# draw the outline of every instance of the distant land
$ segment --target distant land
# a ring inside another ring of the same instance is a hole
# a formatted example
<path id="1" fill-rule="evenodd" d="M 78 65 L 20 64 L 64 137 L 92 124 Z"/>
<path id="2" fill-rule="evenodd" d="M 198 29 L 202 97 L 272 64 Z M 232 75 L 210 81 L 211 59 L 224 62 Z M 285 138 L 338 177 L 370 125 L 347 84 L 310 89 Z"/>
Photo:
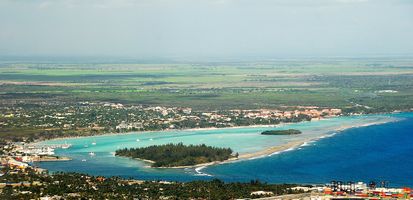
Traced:
<path id="1" fill-rule="evenodd" d="M 0 59 L 0 138 L 12 141 L 46 139 L 60 137 L 92 135 L 123 132 L 218 127 L 227 127 L 277 124 L 283 122 L 292 122 L 305 121 L 335 115 L 345 115 L 379 113 L 398 111 L 410 111 L 413 107 L 413 64 L 413 57 L 397 57 L 359 58 L 338 58 L 282 59 L 245 61 L 177 62 L 141 62 L 127 62 L 112 60 L 93 62 L 77 60 L 51 60 L 47 62 L 32 60 L 14 60 Z M 330 109 L 329 113 L 323 112 L 324 109 Z M 331 109 L 339 109 L 335 114 Z"/>

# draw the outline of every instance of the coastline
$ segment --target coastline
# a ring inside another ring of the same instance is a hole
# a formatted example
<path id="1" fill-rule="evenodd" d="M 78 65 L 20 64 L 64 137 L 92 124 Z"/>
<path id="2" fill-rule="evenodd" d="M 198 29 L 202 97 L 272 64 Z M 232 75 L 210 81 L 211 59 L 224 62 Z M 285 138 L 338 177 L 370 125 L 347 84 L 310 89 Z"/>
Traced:
<path id="1" fill-rule="evenodd" d="M 274 128 L 279 126 L 292 124 L 306 122 L 312 122 L 310 121 L 301 121 L 299 122 L 282 122 L 278 124 L 258 125 L 238 126 L 228 127 L 216 128 L 218 127 L 199 128 L 177 129 L 158 130 L 150 131 L 133 131 L 121 133 L 105 133 L 93 135 L 85 136 L 78 136 L 58 137 L 50 139 L 38 140 L 37 140 L 33 142 L 29 143 L 29 145 L 36 145 L 42 142 L 49 141 L 61 140 L 70 139 L 74 139 L 90 137 L 111 136 L 118 136 L 135 134 L 139 134 L 159 132 L 164 132 L 185 131 L 202 131 L 215 130 L 228 129 L 249 128 Z M 325 120 L 330 119 L 332 118 L 325 118 L 318 120 Z"/>
<path id="2" fill-rule="evenodd" d="M 120 136 L 124 135 L 139 134 L 159 132 L 165 132 L 184 131 L 182 132 L 189 131 L 198 131 L 219 130 L 231 129 L 252 128 L 275 128 L 281 126 L 289 125 L 293 124 L 309 122 L 313 122 L 311 121 L 307 121 L 303 120 L 305 121 L 293 122 L 281 122 L 277 124 L 255 125 L 236 126 L 230 127 L 221 127 L 219 128 L 215 127 L 199 128 L 195 128 L 173 129 L 158 130 L 148 131 L 133 131 L 121 133 L 105 133 L 93 135 L 83 136 L 75 136 L 61 137 L 51 138 L 53 139 L 36 140 L 28 144 L 31 145 L 36 145 L 39 143 L 47 141 L 63 140 L 68 139 L 76 139 L 90 137 L 111 136 L 115 136 L 119 135 Z M 320 121 L 327 120 L 337 118 L 344 117 L 344 115 L 340 115 L 342 116 L 326 117 L 318 120 L 316 121 Z"/>
<path id="3" fill-rule="evenodd" d="M 199 173 L 201 169 L 202 169 L 208 166 L 215 165 L 223 164 L 242 161 L 245 160 L 259 158 L 265 156 L 269 156 L 276 153 L 280 153 L 300 146 L 311 140 L 303 140 L 301 141 L 296 141 L 281 145 L 268 148 L 261 151 L 256 152 L 252 153 L 241 154 L 236 158 L 232 158 L 227 160 L 221 161 L 217 161 L 189 166 L 185 166 L 165 167 L 153 167 L 156 168 L 175 169 L 192 168 L 196 168 L 196 171 Z"/>
<path id="4" fill-rule="evenodd" d="M 49 162 L 64 161 L 68 161 L 73 160 L 69 157 L 61 156 L 57 157 L 59 156 L 48 156 L 46 157 L 42 157 L 34 159 L 33 158 L 33 162 Z"/>
<path id="5" fill-rule="evenodd" d="M 196 168 L 197 173 L 200 173 L 200 170 L 208 166 L 215 165 L 230 163 L 235 162 L 260 158 L 266 156 L 270 156 L 297 149 L 298 148 L 312 142 L 328 137 L 330 135 L 327 133 L 334 132 L 341 132 L 348 129 L 368 126 L 377 125 L 398 121 L 398 119 L 394 119 L 392 120 L 380 121 L 357 125 L 352 125 L 342 126 L 333 130 L 328 131 L 324 135 L 311 138 L 308 138 L 300 140 L 293 141 L 283 144 L 276 146 L 270 147 L 260 151 L 249 153 L 240 154 L 237 158 L 231 158 L 227 160 L 221 161 L 217 161 L 188 166 L 161 167 L 154 167 L 148 166 L 149 168 L 164 169 L 177 169 L 192 168 Z M 136 158 L 134 159 L 149 163 L 154 163 L 154 161 Z"/>
<path id="6" fill-rule="evenodd" d="M 218 127 L 196 128 L 173 129 L 158 130 L 146 131 L 134 131 L 119 133 L 115 133 L 111 132 L 99 134 L 91 135 L 79 136 L 75 136 L 59 137 L 48 139 L 38 139 L 28 144 L 31 145 L 37 145 L 42 142 L 49 141 L 55 141 L 68 139 L 74 139 L 90 137 L 113 136 L 117 136 L 117 135 L 121 136 L 124 135 L 139 134 L 159 132 L 163 132 L 186 131 L 197 131 L 220 130 L 230 129 L 247 128 L 274 128 L 287 125 L 295 124 L 300 123 L 311 122 L 313 121 L 301 121 L 297 122 L 281 122 L 277 124 L 255 125 L 238 126 L 228 127 L 216 128 Z M 396 112 L 386 112 L 384 113 L 378 113 L 358 115 L 341 115 L 332 117 L 328 117 L 322 118 L 316 121 L 320 121 L 338 118 L 343 117 L 349 117 L 379 115 L 393 114 Z M 372 125 L 376 124 L 377 123 L 372 123 Z M 335 130 L 338 131 L 344 130 L 342 129 L 340 130 Z M 400 113 L 402 112 L 398 112 L 396 113 Z"/>
<path id="7" fill-rule="evenodd" d="M 399 120 L 389 120 L 387 121 L 381 121 L 372 123 L 368 123 L 359 125 L 354 125 L 342 126 L 333 130 L 331 130 L 327 132 L 321 136 L 294 141 L 288 142 L 288 143 L 277 146 L 275 146 L 265 149 L 261 151 L 251 153 L 243 154 L 240 155 L 238 160 L 249 159 L 259 158 L 265 156 L 269 156 L 277 154 L 291 150 L 293 150 L 308 143 L 313 142 L 317 140 L 325 138 L 329 136 L 328 132 L 341 132 L 348 129 L 355 128 L 377 125 L 394 122 Z"/>
<path id="8" fill-rule="evenodd" d="M 307 146 L 307 143 L 313 142 L 323 138 L 330 137 L 336 134 L 328 134 L 334 132 L 340 132 L 347 129 L 381 124 L 393 122 L 397 121 L 402 119 L 390 117 L 385 119 L 379 120 L 372 122 L 366 122 L 353 125 L 343 125 L 336 127 L 332 129 L 327 129 L 324 134 L 316 136 L 317 137 L 303 138 L 299 139 L 275 146 L 274 146 L 255 152 L 239 154 L 238 158 L 233 158 L 223 161 L 217 161 L 189 166 L 162 167 L 152 167 L 154 168 L 177 169 L 190 168 L 194 168 L 197 173 L 201 175 L 208 175 L 201 172 L 201 170 L 208 166 L 215 165 L 230 163 L 259 158 L 266 156 L 276 155 L 281 153 L 299 148 L 301 146 Z M 165 130 L 168 131 L 181 131 L 202 130 L 200 131 L 208 130 L 231 129 L 243 128 L 270 127 L 277 127 L 290 124 L 297 124 L 295 123 L 281 123 L 274 125 L 261 125 L 243 126 L 220 128 L 213 127 L 205 128 L 198 128 L 178 130 Z M 107 136 L 128 135 L 133 134 L 138 134 L 152 132 L 165 132 L 163 131 L 147 131 L 143 132 L 136 132 L 120 133 L 116 133 L 104 134 Z M 85 136 L 73 137 L 55 138 L 50 140 L 61 140 L 73 138 L 97 137 L 102 135 L 97 135 L 95 136 Z M 134 159 L 144 162 L 149 163 L 154 161 L 139 159 Z M 331 118 L 324 118 L 323 120 L 333 119 Z M 308 121 L 303 121 L 297 123 L 310 122 Z M 145 167 L 152 168 L 149 165 Z"/>

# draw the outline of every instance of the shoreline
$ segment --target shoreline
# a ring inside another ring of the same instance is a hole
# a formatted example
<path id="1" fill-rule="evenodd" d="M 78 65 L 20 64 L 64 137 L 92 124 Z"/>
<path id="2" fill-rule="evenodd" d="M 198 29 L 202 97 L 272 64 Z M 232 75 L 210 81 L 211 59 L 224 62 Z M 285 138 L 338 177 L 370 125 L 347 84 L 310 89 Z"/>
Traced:
<path id="1" fill-rule="evenodd" d="M 38 158 L 33 160 L 33 162 L 54 162 L 67 161 L 71 161 L 72 159 L 72 158 L 64 156 L 47 156 L 49 157 L 44 157 Z"/>
<path id="2" fill-rule="evenodd" d="M 369 126 L 395 122 L 402 119 L 400 119 L 393 117 L 389 117 L 389 118 L 373 122 L 366 122 L 354 125 L 340 126 L 330 130 L 325 130 L 325 133 L 316 137 L 306 138 L 300 139 L 275 146 L 270 147 L 256 152 L 246 153 L 241 154 L 236 158 L 232 158 L 227 160 L 221 161 L 216 161 L 189 166 L 160 167 L 152 167 L 149 165 L 146 167 L 157 169 L 176 169 L 193 168 L 199 174 L 205 174 L 200 171 L 201 170 L 208 166 L 215 165 L 230 163 L 253 159 L 261 158 L 265 156 L 270 156 L 297 149 L 301 146 L 305 146 L 309 143 L 328 137 L 336 134 L 328 134 L 334 132 L 341 132 L 345 130 L 353 128 Z M 202 130 L 200 131 L 223 129 L 251 128 L 272 127 L 277 127 L 290 124 L 297 124 L 295 123 L 282 123 L 274 125 L 259 125 L 243 126 L 220 128 L 213 127 L 205 128 L 198 128 L 179 130 L 165 130 L 168 131 L 181 131 Z M 60 138 L 56 138 L 49 140 L 45 140 L 43 141 L 63 140 L 65 139 L 80 138 L 102 136 L 110 136 L 123 135 L 136 134 L 156 132 L 165 132 L 163 131 L 147 131 L 143 132 L 114 133 L 109 134 L 90 136 L 68 137 Z M 136 158 L 133 160 L 149 163 L 153 163 L 153 161 Z M 41 141 L 34 143 L 29 144 L 35 145 L 41 142 Z M 312 122 L 310 121 L 302 121 L 298 123 Z M 332 118 L 324 118 L 320 120 L 327 120 Z"/>
<path id="3" fill-rule="evenodd" d="M 146 131 L 133 131 L 121 133 L 106 133 L 84 136 L 75 136 L 61 137 L 51 138 L 53 139 L 36 140 L 28 144 L 31 145 L 36 145 L 42 142 L 69 139 L 76 139 L 90 137 L 111 136 L 115 136 L 119 135 L 120 136 L 124 135 L 139 134 L 149 133 L 160 132 L 166 132 L 183 131 L 181 132 L 190 131 L 202 131 L 215 130 L 228 129 L 249 128 L 275 128 L 281 126 L 289 125 L 293 124 L 309 122 L 313 122 L 312 121 L 308 121 L 302 120 L 304 121 L 294 122 L 281 122 L 277 124 L 253 125 L 238 126 L 228 127 L 221 127 L 219 128 L 215 127 L 199 128 L 195 128 L 173 129 L 160 130 Z M 318 120 L 315 122 L 326 120 L 343 117 L 346 117 L 346 115 L 341 115 L 339 116 L 329 117 L 325 117 Z M 376 115 L 374 114 L 366 114 L 365 116 L 372 115 Z M 351 116 L 362 116 L 360 115 L 348 115 Z M 390 113 L 385 113 L 388 114 L 392 114 Z"/>
<path id="4" fill-rule="evenodd" d="M 216 128 L 218 127 L 199 128 L 177 129 L 158 130 L 150 131 L 135 131 L 120 133 L 106 133 L 93 135 L 85 136 L 78 136 L 58 137 L 50 139 L 38 140 L 37 140 L 33 142 L 29 143 L 29 145 L 36 145 L 39 143 L 47 141 L 51 141 L 69 139 L 76 139 L 90 137 L 111 136 L 118 136 L 135 134 L 139 134 L 159 132 L 166 132 L 183 131 L 181 132 L 190 131 L 204 131 L 213 130 L 228 129 L 249 128 L 274 128 L 280 126 L 299 123 L 308 122 L 312 122 L 310 121 L 301 121 L 299 122 L 282 122 L 278 124 L 256 125 L 238 126 L 228 127 Z M 328 118 L 324 118 L 317 121 L 325 120 L 333 118 L 337 118 L 335 117 L 330 117 Z M 341 116 L 336 116 L 339 117 Z"/>
<path id="5" fill-rule="evenodd" d="M 157 169 L 178 169 L 191 168 L 195 168 L 195 171 L 199 174 L 203 172 L 199 171 L 204 168 L 209 166 L 229 163 L 261 158 L 265 156 L 269 156 L 276 155 L 281 153 L 298 149 L 299 147 L 306 146 L 310 143 L 323 139 L 336 134 L 327 134 L 333 132 L 341 132 L 348 129 L 355 128 L 384 124 L 398 121 L 400 119 L 393 119 L 391 120 L 381 121 L 368 123 L 357 125 L 352 125 L 342 126 L 333 130 L 327 131 L 324 135 L 320 136 L 293 141 L 283 144 L 267 148 L 260 151 L 248 153 L 241 154 L 236 158 L 231 158 L 227 160 L 221 161 L 215 161 L 207 163 L 203 163 L 195 165 L 187 166 L 162 167 L 154 167 L 148 166 L 146 167 Z M 134 159 L 149 163 L 154 163 L 154 161 L 136 158 Z"/>
<path id="6" fill-rule="evenodd" d="M 39 139 L 32 142 L 28 143 L 28 145 L 37 145 L 42 142 L 69 139 L 76 139 L 90 137 L 111 136 L 124 135 L 139 134 L 159 132 L 190 131 L 203 131 L 214 130 L 227 129 L 250 128 L 276 128 L 276 127 L 300 123 L 311 122 L 313 121 L 307 121 L 303 120 L 305 121 L 293 122 L 281 122 L 277 124 L 254 125 L 237 126 L 229 127 L 225 127 L 219 128 L 215 127 L 199 128 L 195 128 L 173 129 L 160 130 L 146 131 L 133 131 L 121 133 L 112 133 L 114 132 L 98 134 L 93 135 L 79 136 L 58 137 L 49 139 L 45 139 L 41 140 Z M 343 117 L 349 117 L 379 115 L 383 115 L 394 114 L 395 112 L 385 112 L 383 113 L 364 114 L 360 115 L 342 115 L 330 117 L 325 117 L 318 120 L 315 122 L 326 120 Z M 398 113 L 403 113 L 401 112 L 396 112 Z"/>

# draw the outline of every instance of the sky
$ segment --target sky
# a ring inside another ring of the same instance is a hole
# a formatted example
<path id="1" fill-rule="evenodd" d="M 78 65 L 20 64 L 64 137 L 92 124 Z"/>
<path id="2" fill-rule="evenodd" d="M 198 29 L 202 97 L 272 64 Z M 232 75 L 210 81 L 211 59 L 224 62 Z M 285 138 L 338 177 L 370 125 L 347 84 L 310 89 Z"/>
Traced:
<path id="1" fill-rule="evenodd" d="M 236 58 L 253 57 L 337 56 L 392 55 L 413 55 L 413 0 L 0 0 L 0 55 L 31 56 L 116 56 L 143 58 L 166 58 L 171 57 L 186 58 L 231 57 Z"/>

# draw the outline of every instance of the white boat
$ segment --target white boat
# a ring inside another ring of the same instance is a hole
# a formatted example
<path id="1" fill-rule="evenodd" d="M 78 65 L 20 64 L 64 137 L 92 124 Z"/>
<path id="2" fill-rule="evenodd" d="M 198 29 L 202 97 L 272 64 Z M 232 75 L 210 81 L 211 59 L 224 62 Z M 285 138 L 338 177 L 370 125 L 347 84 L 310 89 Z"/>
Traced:
<path id="1" fill-rule="evenodd" d="M 96 145 L 96 142 L 92 142 L 92 145 Z"/>
<path id="2" fill-rule="evenodd" d="M 138 142 L 141 140 L 137 139 L 135 140 Z"/>
<path id="3" fill-rule="evenodd" d="M 80 160 L 83 162 L 84 162 L 88 161 L 85 159 Z"/>
<path id="4" fill-rule="evenodd" d="M 69 144 L 64 144 L 60 147 L 63 149 L 67 149 L 71 147 L 73 145 Z"/>
<path id="5" fill-rule="evenodd" d="M 150 141 L 153 141 L 152 137 L 151 139 L 150 137 Z"/>
<path id="6" fill-rule="evenodd" d="M 89 152 L 90 157 L 91 156 L 95 156 L 95 153 L 93 152 Z"/>

